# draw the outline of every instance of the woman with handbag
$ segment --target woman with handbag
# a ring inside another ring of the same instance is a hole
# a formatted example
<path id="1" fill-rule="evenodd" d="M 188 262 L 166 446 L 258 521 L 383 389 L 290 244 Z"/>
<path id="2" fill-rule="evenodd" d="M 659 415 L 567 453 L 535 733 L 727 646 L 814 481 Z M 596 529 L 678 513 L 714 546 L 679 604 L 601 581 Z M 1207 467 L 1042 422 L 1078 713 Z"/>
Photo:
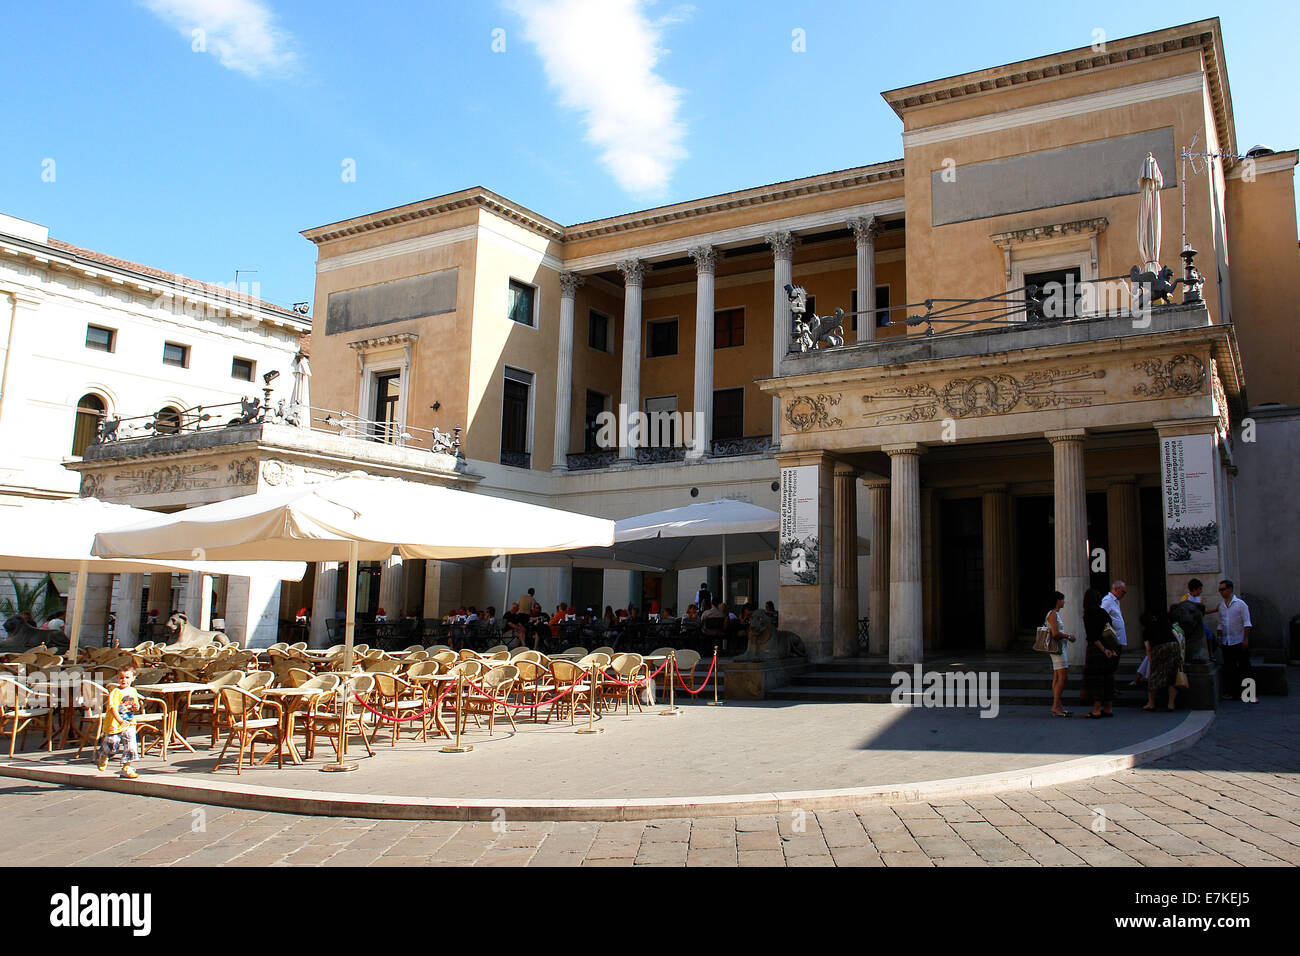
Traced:
<path id="1" fill-rule="evenodd" d="M 1091 588 L 1085 592 L 1083 600 L 1083 617 L 1086 641 L 1086 652 L 1084 672 L 1085 691 L 1092 705 L 1092 711 L 1084 716 L 1094 719 L 1113 716 L 1112 707 L 1114 696 L 1114 672 L 1109 662 L 1118 654 L 1118 642 L 1108 614 L 1101 608 L 1101 593 Z"/>
<path id="2" fill-rule="evenodd" d="M 1053 607 L 1048 613 L 1044 623 L 1049 632 L 1049 655 L 1053 672 L 1052 684 L 1053 700 L 1051 711 L 1054 716 L 1071 717 L 1071 712 L 1065 709 L 1062 703 L 1062 697 L 1068 677 L 1067 643 L 1076 641 L 1075 637 L 1064 632 L 1060 612 L 1064 605 L 1065 597 L 1061 592 L 1055 590 Z"/>
<path id="3" fill-rule="evenodd" d="M 1168 616 L 1162 613 L 1151 613 L 1143 617 L 1144 630 L 1143 637 L 1150 666 L 1148 681 L 1148 702 L 1142 709 L 1146 711 L 1155 711 L 1157 698 L 1167 688 L 1166 710 L 1173 711 L 1177 692 L 1177 680 L 1182 668 L 1182 655 L 1180 646 L 1170 624 Z"/>

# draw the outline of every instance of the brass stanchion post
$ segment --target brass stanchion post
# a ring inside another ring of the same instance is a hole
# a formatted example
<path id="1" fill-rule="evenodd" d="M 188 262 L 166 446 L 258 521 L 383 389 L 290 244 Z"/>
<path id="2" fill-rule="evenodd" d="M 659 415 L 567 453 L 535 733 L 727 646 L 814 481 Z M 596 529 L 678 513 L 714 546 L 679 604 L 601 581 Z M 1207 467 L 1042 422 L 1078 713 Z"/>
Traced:
<path id="1" fill-rule="evenodd" d="M 455 717 L 456 723 L 456 735 L 454 744 L 443 746 L 440 752 L 447 753 L 465 753 L 474 750 L 473 745 L 461 745 L 461 726 L 462 720 L 461 713 L 462 707 L 464 674 L 458 674 L 456 684 L 457 701 Z"/>
<path id="2" fill-rule="evenodd" d="M 604 728 L 595 728 L 594 723 L 594 709 L 596 693 L 596 663 L 592 662 L 588 671 L 589 693 L 589 717 L 588 726 L 574 731 L 579 734 L 592 734 L 603 733 Z"/>
<path id="3" fill-rule="evenodd" d="M 675 705 L 675 684 L 674 682 L 676 675 L 675 650 L 670 652 L 667 667 L 669 682 L 670 699 L 668 709 L 661 711 L 659 716 L 680 716 L 681 712 Z"/>
<path id="4" fill-rule="evenodd" d="M 713 666 L 712 670 L 713 676 L 713 684 L 714 688 L 712 701 L 707 702 L 707 706 L 724 706 L 726 702 L 719 699 L 718 694 L 718 689 L 719 673 L 717 661 L 718 648 L 715 644 L 713 652 Z"/>

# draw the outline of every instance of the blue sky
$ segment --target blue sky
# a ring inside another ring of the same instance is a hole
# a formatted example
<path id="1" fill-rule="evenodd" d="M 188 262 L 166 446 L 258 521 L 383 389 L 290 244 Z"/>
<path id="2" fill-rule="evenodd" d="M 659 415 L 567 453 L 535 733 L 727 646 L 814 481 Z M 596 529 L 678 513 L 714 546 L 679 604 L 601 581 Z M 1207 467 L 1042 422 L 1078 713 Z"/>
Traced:
<path id="1" fill-rule="evenodd" d="M 282 304 L 313 298 L 314 250 L 299 230 L 475 185 L 484 185 L 564 224 L 902 156 L 899 122 L 879 91 L 1091 44 L 1098 28 L 1114 39 L 1220 14 L 1240 145 L 1300 146 L 1300 113 L 1290 101 L 1300 81 L 1300 65 L 1281 51 L 1300 30 L 1300 5 L 1187 3 L 1144 7 L 1130 2 L 1064 6 L 1013 0 L 995 5 L 837 2 L 566 0 L 333 2 L 329 0 L 49 0 L 7 4 L 0 56 L 6 67 L 6 120 L 0 152 L 0 211 L 48 225 L 53 237 L 207 281 L 231 282 L 236 269 L 255 270 L 261 296 Z"/>

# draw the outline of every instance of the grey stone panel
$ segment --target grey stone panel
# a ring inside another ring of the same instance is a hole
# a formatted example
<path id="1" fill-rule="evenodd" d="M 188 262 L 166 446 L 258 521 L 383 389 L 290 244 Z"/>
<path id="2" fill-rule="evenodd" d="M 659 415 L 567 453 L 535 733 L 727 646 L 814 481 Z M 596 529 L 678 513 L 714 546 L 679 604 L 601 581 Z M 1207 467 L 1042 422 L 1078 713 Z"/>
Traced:
<path id="1" fill-rule="evenodd" d="M 325 333 L 329 335 L 372 327 L 427 316 L 453 312 L 456 307 L 458 270 L 452 269 L 436 273 L 397 280 L 360 288 L 331 293 L 328 298 Z"/>

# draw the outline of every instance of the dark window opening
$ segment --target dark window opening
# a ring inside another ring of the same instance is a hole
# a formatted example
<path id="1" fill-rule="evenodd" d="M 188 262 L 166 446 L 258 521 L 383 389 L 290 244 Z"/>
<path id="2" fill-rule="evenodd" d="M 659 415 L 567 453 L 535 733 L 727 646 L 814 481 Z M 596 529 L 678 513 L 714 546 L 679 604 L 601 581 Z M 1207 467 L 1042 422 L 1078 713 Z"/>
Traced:
<path id="1" fill-rule="evenodd" d="M 744 388 L 715 390 L 713 400 L 713 424 L 711 440 L 737 439 L 743 437 L 744 429 Z"/>
<path id="2" fill-rule="evenodd" d="M 744 345 L 744 307 L 715 311 L 714 345 L 715 349 L 719 349 L 731 347 L 739 347 Z"/>
<path id="3" fill-rule="evenodd" d="M 501 440 L 501 463 L 518 467 L 530 468 L 530 457 L 528 449 L 528 428 L 529 394 L 533 378 L 531 373 L 507 368 L 505 374 L 502 415 Z"/>
<path id="4" fill-rule="evenodd" d="M 401 393 L 401 372 L 389 372 L 376 375 L 374 380 L 375 392 L 375 401 L 373 414 L 375 438 L 380 441 L 395 443 L 400 433 L 399 412 Z"/>
<path id="5" fill-rule="evenodd" d="M 678 351 L 678 319 L 652 321 L 648 324 L 647 349 L 647 357 L 651 358 L 676 355 Z"/>
<path id="6" fill-rule="evenodd" d="M 604 352 L 610 352 L 609 316 L 593 309 L 589 311 L 589 338 L 588 343 L 591 348 Z"/>
<path id="7" fill-rule="evenodd" d="M 93 394 L 87 394 L 82 396 L 77 405 L 71 454 L 75 456 L 82 456 L 86 448 L 92 444 L 96 436 L 98 423 L 102 414 L 107 408 L 102 399 Z"/>
<path id="8" fill-rule="evenodd" d="M 85 344 L 87 348 L 113 353 L 115 344 L 115 331 L 107 328 L 88 325 Z"/>
<path id="9" fill-rule="evenodd" d="M 520 324 L 531 327 L 535 325 L 535 298 L 536 290 L 531 286 L 516 280 L 510 280 L 508 308 L 510 319 Z"/>

